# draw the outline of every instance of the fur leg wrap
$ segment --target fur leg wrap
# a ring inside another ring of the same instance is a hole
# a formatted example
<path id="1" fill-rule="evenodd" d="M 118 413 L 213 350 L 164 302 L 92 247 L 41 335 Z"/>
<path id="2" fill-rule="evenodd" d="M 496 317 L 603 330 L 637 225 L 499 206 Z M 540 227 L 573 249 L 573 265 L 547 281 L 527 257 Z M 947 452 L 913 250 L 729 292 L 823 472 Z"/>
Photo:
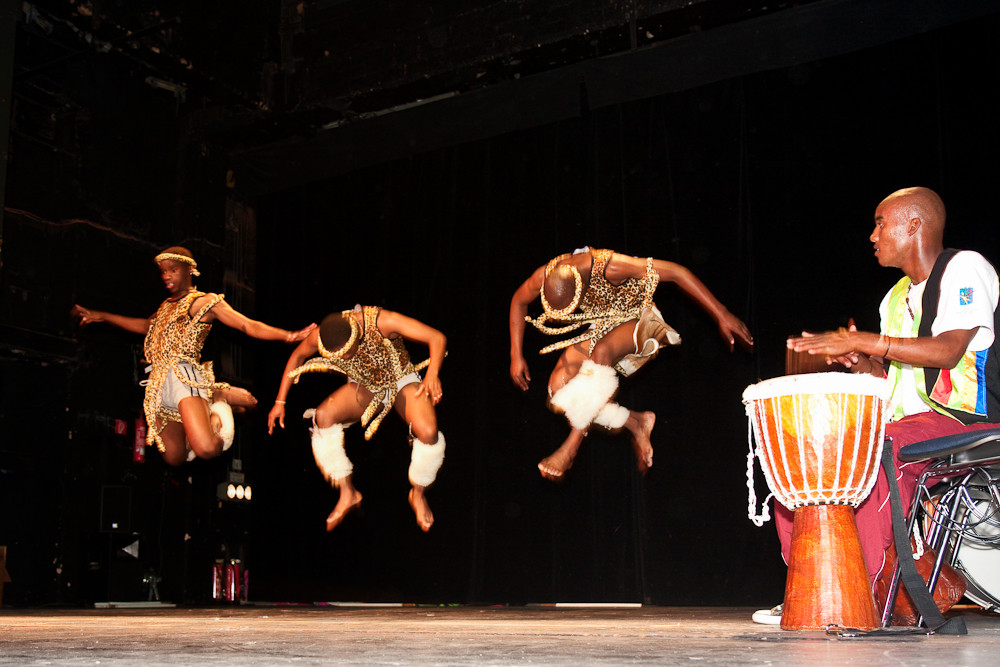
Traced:
<path id="1" fill-rule="evenodd" d="M 232 444 L 234 438 L 235 432 L 234 418 L 231 406 L 227 402 L 219 400 L 210 404 L 210 412 L 220 417 L 221 425 L 217 433 L 223 440 L 223 451 L 227 451 Z"/>
<path id="2" fill-rule="evenodd" d="M 629 409 L 614 402 L 608 402 L 601 410 L 595 418 L 594 423 L 598 425 L 612 430 L 616 430 L 621 428 L 625 425 L 630 413 Z"/>
<path id="3" fill-rule="evenodd" d="M 443 463 L 445 452 L 445 438 L 439 430 L 435 443 L 427 444 L 414 437 L 412 445 L 411 460 L 408 472 L 409 479 L 412 485 L 427 487 L 435 481 L 437 474 Z"/>
<path id="4" fill-rule="evenodd" d="M 579 372 L 552 396 L 549 403 L 563 412 L 572 426 L 577 429 L 586 430 L 616 393 L 618 388 L 618 379 L 616 370 L 609 366 L 599 365 L 587 358 L 582 364 Z"/>
<path id="5" fill-rule="evenodd" d="M 310 430 L 312 435 L 312 448 L 315 460 L 325 479 L 336 485 L 337 480 L 344 478 L 352 474 L 353 465 L 346 453 L 344 446 L 344 428 L 342 424 L 335 424 L 329 427 L 323 428 L 314 425 Z"/>

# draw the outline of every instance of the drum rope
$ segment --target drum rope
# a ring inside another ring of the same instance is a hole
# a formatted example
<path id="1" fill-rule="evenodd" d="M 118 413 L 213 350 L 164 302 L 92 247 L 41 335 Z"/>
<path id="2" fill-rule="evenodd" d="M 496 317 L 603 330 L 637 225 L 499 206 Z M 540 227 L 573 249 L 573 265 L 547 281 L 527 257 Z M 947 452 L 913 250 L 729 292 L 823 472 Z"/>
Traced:
<path id="1" fill-rule="evenodd" d="M 748 517 L 757 527 L 761 527 L 770 520 L 770 513 L 768 503 L 774 495 L 772 491 L 763 502 L 761 509 L 762 513 L 757 516 L 757 499 L 754 482 L 754 460 L 755 454 L 753 442 L 752 427 L 752 421 L 748 419 L 748 440 L 749 450 L 747 456 L 747 477 L 748 499 Z"/>
<path id="2" fill-rule="evenodd" d="M 801 487 L 800 493 L 805 496 L 806 502 L 811 502 L 816 499 L 811 484 L 812 478 L 805 472 L 808 470 L 806 442 L 806 434 L 810 431 L 805 422 L 803 415 L 803 399 L 802 395 L 797 394 L 792 396 L 793 413 L 795 422 L 796 446 L 794 451 L 797 455 L 798 470 L 803 473 L 798 481 Z M 823 466 L 822 455 L 822 450 L 814 450 L 813 452 L 818 458 L 818 465 L 821 470 Z M 790 471 L 786 465 L 786 478 L 791 480 Z"/>
<path id="3" fill-rule="evenodd" d="M 772 434 L 769 428 L 764 428 L 763 421 L 760 431 L 762 443 L 758 445 L 758 451 L 761 458 L 761 465 L 766 477 L 770 483 L 773 494 L 777 500 L 787 507 L 792 490 L 788 484 L 792 478 L 788 455 L 788 446 L 785 440 L 784 430 L 777 425 L 773 435 L 776 440 L 772 440 Z M 781 413 L 779 397 L 772 397 L 769 404 L 771 412 L 777 415 Z M 776 449 L 780 456 L 781 467 L 773 459 L 773 453 Z M 766 451 L 761 451 L 760 446 L 766 447 Z"/>

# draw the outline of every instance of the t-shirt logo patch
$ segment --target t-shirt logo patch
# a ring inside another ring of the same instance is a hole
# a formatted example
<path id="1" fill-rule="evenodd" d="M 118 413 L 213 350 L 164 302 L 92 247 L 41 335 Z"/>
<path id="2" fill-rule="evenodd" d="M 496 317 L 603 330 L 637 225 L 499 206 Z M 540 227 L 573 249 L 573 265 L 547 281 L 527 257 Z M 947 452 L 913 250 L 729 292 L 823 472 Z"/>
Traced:
<path id="1" fill-rule="evenodd" d="M 959 293 L 959 301 L 960 305 L 968 305 L 972 304 L 973 298 L 973 287 L 966 287 L 964 288 L 960 288 Z"/>

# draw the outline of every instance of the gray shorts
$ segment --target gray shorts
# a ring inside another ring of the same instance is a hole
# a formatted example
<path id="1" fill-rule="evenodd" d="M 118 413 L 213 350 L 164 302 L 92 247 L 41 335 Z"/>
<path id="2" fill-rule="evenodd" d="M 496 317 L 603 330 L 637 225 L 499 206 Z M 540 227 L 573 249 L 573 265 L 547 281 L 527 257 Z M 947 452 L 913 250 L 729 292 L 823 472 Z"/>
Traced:
<path id="1" fill-rule="evenodd" d="M 188 386 L 178 378 L 172 368 L 166 375 L 161 393 L 161 405 L 167 409 L 178 410 L 179 402 L 183 399 L 189 397 L 199 397 L 209 400 L 210 396 L 208 389 Z M 176 365 L 177 371 L 189 381 L 201 384 L 205 381 L 200 371 L 189 363 L 181 362 Z"/>

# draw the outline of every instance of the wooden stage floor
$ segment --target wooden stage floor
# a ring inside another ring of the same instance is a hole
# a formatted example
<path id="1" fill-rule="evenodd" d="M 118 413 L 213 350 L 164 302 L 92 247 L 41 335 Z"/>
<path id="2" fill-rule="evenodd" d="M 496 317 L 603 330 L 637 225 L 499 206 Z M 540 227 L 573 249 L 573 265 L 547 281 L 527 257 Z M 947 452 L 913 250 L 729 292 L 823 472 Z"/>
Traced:
<path id="1" fill-rule="evenodd" d="M 792 632 L 752 623 L 749 608 L 637 607 L 633 608 L 464 606 L 453 607 L 289 606 L 246 605 L 237 607 L 136 609 L 0 609 L 0 665 L 131 665 L 200 664 L 223 665 L 349 664 L 366 665 L 510 665 L 514 664 L 579 665 L 653 664 L 658 665 L 869 665 L 880 664 L 931 665 L 995 665 L 1000 655 L 1000 615 L 983 613 L 978 607 L 962 607 L 954 612 L 966 617 L 968 636 L 913 635 L 884 638 L 837 638 L 818 632 Z"/>

